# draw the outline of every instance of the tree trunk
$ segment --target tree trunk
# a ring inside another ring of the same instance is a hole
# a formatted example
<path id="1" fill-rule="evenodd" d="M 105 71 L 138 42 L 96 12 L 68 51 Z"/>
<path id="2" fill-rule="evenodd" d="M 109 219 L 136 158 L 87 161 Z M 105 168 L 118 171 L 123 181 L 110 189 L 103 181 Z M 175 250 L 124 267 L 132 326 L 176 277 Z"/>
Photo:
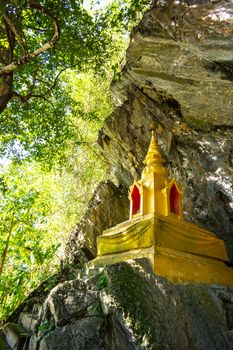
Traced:
<path id="1" fill-rule="evenodd" d="M 0 86 L 0 113 L 4 111 L 4 110 L 7 106 L 8 102 L 10 101 L 13 96 L 13 72 L 8 73 L 10 74 L 6 74 L 2 76 L 2 82 Z"/>
<path id="2" fill-rule="evenodd" d="M 3 270 L 4 265 L 8 250 L 9 246 L 9 243 L 12 232 L 12 229 L 8 235 L 7 240 L 5 247 L 1 256 L 0 265 L 0 277 L 1 277 Z"/>

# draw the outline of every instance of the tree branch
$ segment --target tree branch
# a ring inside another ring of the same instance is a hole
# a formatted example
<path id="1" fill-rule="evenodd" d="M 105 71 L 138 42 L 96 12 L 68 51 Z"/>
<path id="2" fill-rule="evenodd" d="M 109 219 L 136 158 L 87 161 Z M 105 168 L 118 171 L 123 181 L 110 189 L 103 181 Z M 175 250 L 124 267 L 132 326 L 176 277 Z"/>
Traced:
<path id="1" fill-rule="evenodd" d="M 49 32 L 53 31 L 51 30 L 47 28 L 48 29 L 44 29 L 37 27 L 36 27 L 25 25 L 26 28 L 41 32 Z"/>
<path id="2" fill-rule="evenodd" d="M 0 62 L 5 65 L 7 64 L 3 57 L 1 51 L 0 53 Z"/>
<path id="3" fill-rule="evenodd" d="M 0 85 L 0 113 L 3 112 L 7 105 L 9 101 L 13 96 L 12 87 L 13 89 L 13 74 L 12 72 L 8 74 L 5 74 L 2 78 L 2 82 Z"/>
<path id="4" fill-rule="evenodd" d="M 55 88 L 58 81 L 58 79 L 62 72 L 63 72 L 69 68 L 71 67 L 66 67 L 60 70 L 60 71 L 56 76 L 53 82 L 50 86 L 45 92 L 38 94 L 33 94 L 33 91 L 35 86 L 36 80 L 34 76 L 33 82 L 28 93 L 25 95 L 21 95 L 18 93 L 14 91 L 13 94 L 13 95 L 21 100 L 21 102 L 28 102 L 29 99 L 33 97 L 40 98 L 44 98 L 48 103 L 49 101 L 44 97 Z"/>
<path id="5" fill-rule="evenodd" d="M 9 44 L 9 50 L 6 50 L 5 56 L 7 56 L 6 59 L 9 65 L 12 62 L 13 58 L 13 53 L 15 45 L 15 35 L 12 31 L 8 24 L 6 20 L 4 19 L 5 30 L 7 35 L 7 39 Z"/>
<path id="6" fill-rule="evenodd" d="M 0 76 L 11 73 L 19 67 L 24 65 L 44 52 L 54 47 L 60 36 L 60 27 L 58 19 L 47 9 L 43 6 L 33 0 L 28 0 L 29 7 L 33 9 L 35 9 L 45 14 L 53 21 L 54 25 L 54 32 L 53 36 L 50 41 L 49 41 L 33 52 L 25 54 L 21 58 L 14 62 L 12 62 L 0 70 Z"/>
<path id="7" fill-rule="evenodd" d="M 10 227 L 6 242 L 5 247 L 2 253 L 0 260 L 0 277 L 2 274 L 3 270 L 8 251 L 10 239 L 12 234 L 12 232 L 14 225 L 14 216 L 12 216 Z"/>
<path id="8" fill-rule="evenodd" d="M 11 30 L 15 35 L 15 36 L 18 40 L 23 49 L 24 53 L 28 52 L 27 51 L 27 47 L 25 42 L 19 33 L 14 24 L 7 15 L 8 14 L 4 14 L 3 17 L 6 22 Z"/>
<path id="9" fill-rule="evenodd" d="M 71 67 L 66 67 L 62 69 L 61 69 L 59 73 L 56 76 L 53 82 L 49 88 L 44 92 L 40 94 L 32 94 L 32 97 L 43 97 L 45 96 L 55 88 L 58 81 L 58 79 L 62 72 L 63 72 L 69 68 Z"/>

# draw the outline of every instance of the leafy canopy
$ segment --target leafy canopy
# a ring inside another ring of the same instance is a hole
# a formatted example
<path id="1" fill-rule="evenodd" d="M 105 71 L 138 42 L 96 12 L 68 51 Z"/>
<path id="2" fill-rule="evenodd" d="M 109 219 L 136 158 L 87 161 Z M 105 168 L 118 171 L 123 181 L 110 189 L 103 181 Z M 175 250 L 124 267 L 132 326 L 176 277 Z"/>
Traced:
<path id="1" fill-rule="evenodd" d="M 109 88 L 111 79 L 117 71 L 121 55 L 126 46 L 126 35 L 148 4 L 146 0 L 116 0 L 99 9 L 92 1 L 87 7 L 87 2 L 72 0 L 67 1 L 57 0 L 14 0 L 8 1 L 2 0 L 0 4 L 0 164 L 4 163 L 1 157 L 5 154 L 6 163 L 0 167 L 0 232 L 1 236 L 0 253 L 0 319 L 6 318 L 31 290 L 58 268 L 59 252 L 57 248 L 65 242 L 74 225 L 82 216 L 96 183 L 105 177 L 106 170 L 95 143 L 97 130 L 101 127 L 104 120 L 112 111 L 111 96 Z"/>
<path id="2" fill-rule="evenodd" d="M 47 170 L 34 161 L 17 163 L 7 162 L 0 167 L 0 232 L 1 236 L 0 253 L 0 300 L 1 304 L 0 319 L 5 319 L 33 288 L 57 270 L 62 251 L 69 235 L 74 226 L 81 218 L 84 213 L 87 203 L 92 195 L 96 183 L 105 177 L 106 170 L 95 143 L 96 133 L 100 127 L 105 116 L 111 112 L 110 96 L 108 87 L 109 83 L 105 78 L 96 78 L 93 73 L 78 75 L 70 71 L 65 78 L 73 88 L 72 97 L 76 102 L 77 114 L 73 119 L 73 128 L 79 141 L 78 147 L 75 138 L 69 140 L 69 144 L 63 153 L 64 165 Z"/>
<path id="3" fill-rule="evenodd" d="M 83 1 L 73 0 L 66 1 L 58 0 L 2 0 L 0 6 L 0 122 L 0 153 L 20 158 L 31 157 L 39 159 L 46 155 L 53 159 L 59 149 L 61 153 L 66 146 L 66 141 L 74 136 L 70 127 L 70 117 L 75 107 L 75 102 L 71 95 L 66 83 L 62 78 L 66 70 L 71 68 L 79 73 L 91 70 L 100 76 L 111 74 L 116 67 L 116 61 L 117 53 L 121 52 L 125 33 L 135 21 L 148 2 L 144 0 L 120 0 L 114 1 L 102 9 L 96 10 L 94 4 L 88 8 Z"/>

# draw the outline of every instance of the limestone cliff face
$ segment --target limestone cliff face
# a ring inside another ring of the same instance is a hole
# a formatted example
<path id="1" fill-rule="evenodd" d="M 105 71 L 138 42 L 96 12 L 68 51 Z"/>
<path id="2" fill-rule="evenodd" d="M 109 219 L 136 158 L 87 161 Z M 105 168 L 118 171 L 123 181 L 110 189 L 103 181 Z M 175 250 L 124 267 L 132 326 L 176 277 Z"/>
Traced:
<path id="1" fill-rule="evenodd" d="M 231 43 L 233 39 L 233 3 L 229 1 L 219 1 L 213 2 L 205 0 L 172 2 L 159 1 L 156 6 L 146 13 L 143 19 L 131 35 L 131 40 L 126 57 L 126 63 L 117 81 L 111 85 L 116 108 L 114 113 L 107 119 L 98 141 L 104 155 L 112 166 L 113 181 L 117 184 L 130 185 L 133 177 L 139 178 L 143 167 L 143 162 L 149 142 L 149 125 L 152 118 L 158 122 L 158 142 L 165 158 L 170 172 L 183 186 L 185 216 L 187 220 L 192 221 L 214 232 L 226 242 L 229 256 L 233 260 L 233 207 L 232 184 L 233 146 L 233 51 Z"/>

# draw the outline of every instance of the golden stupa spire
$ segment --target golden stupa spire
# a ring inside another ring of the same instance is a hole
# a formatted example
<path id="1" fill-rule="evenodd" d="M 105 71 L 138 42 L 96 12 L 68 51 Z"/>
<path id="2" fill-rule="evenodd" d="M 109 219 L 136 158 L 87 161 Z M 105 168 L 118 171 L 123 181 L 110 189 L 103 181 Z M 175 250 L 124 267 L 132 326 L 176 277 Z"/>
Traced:
<path id="1" fill-rule="evenodd" d="M 149 173 L 153 172 L 167 177 L 168 175 L 167 169 L 164 166 L 165 161 L 162 156 L 157 145 L 156 139 L 155 136 L 155 131 L 156 127 L 154 122 L 152 122 L 150 126 L 150 129 L 152 133 L 152 135 L 150 143 L 146 157 L 144 161 L 145 167 L 142 173 L 142 178 L 146 177 Z"/>

